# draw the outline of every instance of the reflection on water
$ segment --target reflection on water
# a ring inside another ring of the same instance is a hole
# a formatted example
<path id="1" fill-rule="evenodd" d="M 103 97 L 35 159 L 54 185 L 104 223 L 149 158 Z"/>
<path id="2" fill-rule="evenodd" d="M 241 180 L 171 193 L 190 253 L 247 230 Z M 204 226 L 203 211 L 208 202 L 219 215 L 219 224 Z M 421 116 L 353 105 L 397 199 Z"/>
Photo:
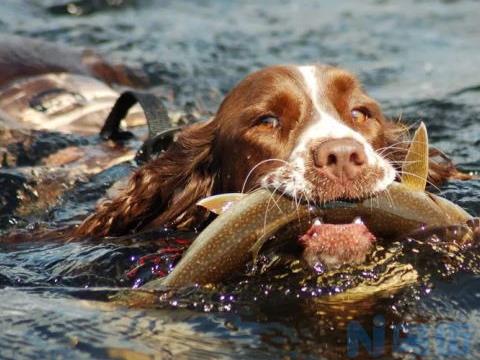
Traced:
<path id="1" fill-rule="evenodd" d="M 384 317 L 386 333 L 385 356 L 390 357 L 393 341 L 392 331 L 399 326 L 402 339 L 408 334 L 408 326 L 429 325 L 431 330 L 444 321 L 459 325 L 464 333 L 479 334 L 480 252 L 476 244 L 463 249 L 441 241 L 447 234 L 437 233 L 398 242 L 381 241 L 367 263 L 356 268 L 344 268 L 319 276 L 306 269 L 298 260 L 268 251 L 225 284 L 213 287 L 185 289 L 178 293 L 160 292 L 145 294 L 151 305 L 140 308 L 124 307 L 125 293 L 131 300 L 134 293 L 129 289 L 169 271 L 195 234 L 171 233 L 163 230 L 104 242 L 65 242 L 49 239 L 37 240 L 44 227 L 57 229 L 74 223 L 89 213 L 108 188 L 131 172 L 131 165 L 122 163 L 63 188 L 61 202 L 49 208 L 37 202 L 37 207 L 16 212 L 16 197 L 6 196 L 9 208 L 0 210 L 0 232 L 17 234 L 0 243 L 0 358 L 114 358 L 118 359 L 181 358 L 338 358 L 347 356 L 349 324 L 354 320 L 367 331 L 373 330 L 375 316 Z M 338 63 L 359 73 L 367 88 L 386 105 L 387 113 L 413 123 L 419 120 L 427 122 L 433 143 L 452 156 L 465 171 L 480 171 L 478 87 L 480 83 L 477 16 L 480 4 L 473 1 L 369 1 L 359 7 L 356 1 L 328 2 L 295 1 L 235 3 L 209 0 L 193 3 L 181 1 L 93 1 L 34 0 L 23 4 L 8 2 L 1 5 L 0 31 L 44 38 L 72 45 L 95 47 L 111 56 L 143 66 L 156 85 L 154 90 L 166 96 L 173 111 L 193 107 L 204 114 L 214 111 L 226 90 L 249 71 L 268 64 L 319 61 Z M 0 186 L 23 190 L 26 197 L 39 191 L 31 181 L 31 166 L 58 144 L 65 146 L 91 145 L 94 140 L 41 136 L 43 143 L 26 157 L 27 163 L 0 176 Z M 479 216 L 480 181 L 450 182 L 441 188 L 441 194 Z M 438 358 L 437 345 L 452 340 L 448 332 L 437 332 L 421 343 L 430 349 L 422 355 Z M 478 358 L 478 340 L 474 340 L 464 358 Z M 60 185 L 69 177 L 58 179 Z"/>

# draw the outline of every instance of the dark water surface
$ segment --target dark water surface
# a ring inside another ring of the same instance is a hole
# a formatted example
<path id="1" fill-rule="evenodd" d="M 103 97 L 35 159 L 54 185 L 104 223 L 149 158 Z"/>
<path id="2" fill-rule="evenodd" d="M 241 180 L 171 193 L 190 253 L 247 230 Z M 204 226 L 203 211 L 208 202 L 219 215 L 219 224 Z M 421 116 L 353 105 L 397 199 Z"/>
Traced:
<path id="1" fill-rule="evenodd" d="M 465 253 L 453 253 L 451 249 L 415 243 L 378 247 L 369 268 L 343 270 L 321 280 L 301 278 L 302 270 L 294 260 L 263 273 L 261 265 L 247 270 L 247 274 L 217 288 L 189 289 L 169 297 L 160 297 L 156 307 L 144 309 L 129 309 L 105 301 L 121 287 L 130 288 L 153 273 L 160 274 L 176 259 L 176 253 L 159 253 L 139 264 L 139 258 L 165 248 L 182 249 L 191 240 L 191 234 L 158 234 L 102 243 L 65 243 L 54 241 L 0 243 L 0 359 L 34 358 L 111 359 L 185 358 L 347 358 L 347 328 L 363 325 L 370 336 L 374 326 L 387 328 L 385 346 L 378 348 L 381 358 L 414 358 L 415 354 L 428 358 L 480 358 L 480 250 L 475 248 Z M 73 46 L 91 47 L 108 56 L 146 69 L 156 90 L 171 95 L 170 107 L 175 110 L 193 106 L 205 113 L 214 112 L 226 90 L 249 72 L 269 64 L 323 62 L 338 64 L 358 73 L 368 91 L 382 103 L 387 113 L 411 123 L 426 121 L 433 144 L 448 153 L 464 171 L 480 172 L 480 3 L 476 1 L 386 1 L 318 1 L 300 0 L 231 2 L 227 1 L 81 0 L 70 3 L 62 0 L 6 1 L 0 3 L 0 32 L 46 39 Z M 61 204 L 36 218 L 58 228 L 88 214 L 107 186 L 130 171 L 120 164 L 77 186 L 63 198 Z M 440 189 L 442 194 L 469 210 L 475 217 L 480 215 L 480 180 L 464 182 L 452 181 Z M 405 286 L 375 295 L 333 299 L 325 294 L 341 293 L 366 279 L 377 279 L 380 285 L 393 278 Z M 0 232 L 16 221 L 19 229 L 29 232 L 36 228 L 31 219 L 2 218 Z M 392 355 L 394 330 L 413 341 L 404 344 Z M 264 265 L 273 259 L 263 258 Z M 410 278 L 416 271 L 417 281 Z"/>

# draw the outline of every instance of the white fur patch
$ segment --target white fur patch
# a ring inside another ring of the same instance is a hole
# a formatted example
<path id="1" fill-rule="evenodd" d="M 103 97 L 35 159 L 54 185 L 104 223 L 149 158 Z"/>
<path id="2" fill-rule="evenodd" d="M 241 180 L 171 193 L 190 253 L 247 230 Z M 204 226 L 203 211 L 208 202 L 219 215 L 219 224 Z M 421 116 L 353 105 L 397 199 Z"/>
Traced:
<path id="1" fill-rule="evenodd" d="M 309 91 L 309 94 L 314 106 L 317 111 L 320 111 L 320 107 L 318 103 L 318 83 L 316 75 L 316 67 L 311 65 L 305 66 L 299 66 L 298 69 L 302 75 L 306 86 Z"/>

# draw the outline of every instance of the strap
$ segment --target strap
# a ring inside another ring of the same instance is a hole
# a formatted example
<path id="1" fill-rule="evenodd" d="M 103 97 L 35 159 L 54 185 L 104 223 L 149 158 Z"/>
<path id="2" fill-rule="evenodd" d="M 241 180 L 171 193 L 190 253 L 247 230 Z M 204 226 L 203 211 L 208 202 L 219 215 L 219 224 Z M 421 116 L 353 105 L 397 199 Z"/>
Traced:
<path id="1" fill-rule="evenodd" d="M 169 145 L 173 142 L 175 133 L 179 131 L 182 127 L 172 127 L 167 110 L 160 98 L 150 93 L 129 90 L 122 93 L 115 103 L 100 132 L 101 139 L 107 140 L 122 141 L 133 137 L 132 133 L 128 131 L 120 131 L 119 127 L 121 121 L 126 115 L 129 109 L 138 102 L 144 111 L 149 132 L 149 136 L 137 153 L 135 160 L 140 164 L 146 162 L 151 159 L 152 155 L 167 149 Z"/>
<path id="2" fill-rule="evenodd" d="M 129 132 L 119 130 L 119 126 L 121 121 L 126 115 L 129 109 L 138 102 L 141 106 L 145 114 L 149 131 L 149 137 L 153 137 L 166 130 L 170 129 L 171 125 L 166 108 L 160 98 L 150 93 L 129 90 L 122 93 L 115 103 L 100 132 L 100 136 L 105 140 L 124 140 L 134 136 Z"/>

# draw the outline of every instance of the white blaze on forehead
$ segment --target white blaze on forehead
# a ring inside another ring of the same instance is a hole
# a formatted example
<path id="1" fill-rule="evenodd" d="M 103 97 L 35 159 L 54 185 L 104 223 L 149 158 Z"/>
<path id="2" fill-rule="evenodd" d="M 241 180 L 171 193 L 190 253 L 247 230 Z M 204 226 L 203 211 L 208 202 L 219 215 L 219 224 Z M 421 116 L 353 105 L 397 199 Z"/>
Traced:
<path id="1" fill-rule="evenodd" d="M 316 67 L 311 65 L 307 66 L 302 66 L 298 67 L 299 70 L 303 77 L 306 86 L 313 104 L 316 110 L 320 112 L 320 107 L 318 103 L 318 83 L 316 75 Z"/>

